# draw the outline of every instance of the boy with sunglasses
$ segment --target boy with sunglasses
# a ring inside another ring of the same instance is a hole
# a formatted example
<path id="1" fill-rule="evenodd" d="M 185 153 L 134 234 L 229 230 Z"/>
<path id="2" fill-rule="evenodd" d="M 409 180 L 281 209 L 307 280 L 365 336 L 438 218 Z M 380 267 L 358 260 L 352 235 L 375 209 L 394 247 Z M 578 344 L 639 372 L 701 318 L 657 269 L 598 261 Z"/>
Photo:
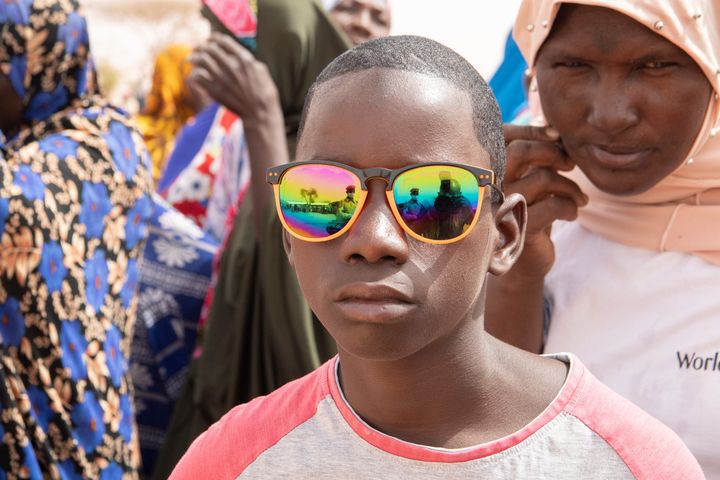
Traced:
<path id="1" fill-rule="evenodd" d="M 522 250 L 526 212 L 525 201 L 517 194 L 504 198 L 499 188 L 504 170 L 504 138 L 495 98 L 477 72 L 460 56 L 438 43 L 419 37 L 393 37 L 364 44 L 338 58 L 321 74 L 307 99 L 295 163 L 269 169 L 266 178 L 273 186 L 278 214 L 286 230 L 286 249 L 310 305 L 337 342 L 339 356 L 306 377 L 289 384 L 270 395 L 234 409 L 196 441 L 175 470 L 173 479 L 220 478 L 603 478 L 703 478 L 696 462 L 673 432 L 603 386 L 571 355 L 543 357 L 524 352 L 491 338 L 483 329 L 486 275 L 506 273 Z M 340 222 L 330 206 L 344 196 L 351 185 L 355 190 L 356 208 Z M 311 211 L 295 208 L 301 190 L 317 192 Z M 411 196 L 425 206 L 423 218 L 405 216 Z M 449 217 L 453 228 L 442 227 Z"/>

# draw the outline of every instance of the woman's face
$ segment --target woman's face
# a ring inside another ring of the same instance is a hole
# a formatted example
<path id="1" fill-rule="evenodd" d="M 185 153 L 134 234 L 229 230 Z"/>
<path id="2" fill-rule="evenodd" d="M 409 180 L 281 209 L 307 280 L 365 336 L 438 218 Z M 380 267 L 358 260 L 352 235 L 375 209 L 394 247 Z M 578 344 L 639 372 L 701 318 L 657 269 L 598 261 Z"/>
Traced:
<path id="1" fill-rule="evenodd" d="M 358 45 L 362 43 L 389 35 L 390 31 L 390 11 L 387 4 L 387 0 L 341 0 L 330 13 L 335 22 L 344 30 L 354 45 Z"/>
<path id="2" fill-rule="evenodd" d="M 565 5 L 561 10 L 550 35 L 539 53 L 536 64 L 538 87 L 544 113 L 549 123 L 559 131 L 564 147 L 571 158 L 599 190 L 618 195 L 631 195 L 645 192 L 670 174 L 685 161 L 704 121 L 712 92 L 712 87 L 703 72 L 687 53 L 663 37 L 621 13 L 601 7 Z"/>

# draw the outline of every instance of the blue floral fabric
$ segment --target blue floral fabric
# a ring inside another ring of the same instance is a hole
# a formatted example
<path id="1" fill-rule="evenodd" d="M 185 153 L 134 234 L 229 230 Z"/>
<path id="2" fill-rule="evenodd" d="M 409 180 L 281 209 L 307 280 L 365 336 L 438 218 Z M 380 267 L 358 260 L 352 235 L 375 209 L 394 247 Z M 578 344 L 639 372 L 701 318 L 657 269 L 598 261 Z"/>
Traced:
<path id="1" fill-rule="evenodd" d="M 131 479 L 139 477 L 140 456 L 129 369 L 130 337 L 137 314 L 139 276 L 137 263 L 144 249 L 152 208 L 148 157 L 140 137 L 125 113 L 112 107 L 96 94 L 95 77 L 90 56 L 86 23 L 76 0 L 7 0 L 0 3 L 0 71 L 7 75 L 23 106 L 22 124 L 4 133 L 9 140 L 0 153 L 0 437 L 0 478 L 107 479 Z"/>
<path id="2" fill-rule="evenodd" d="M 198 320 L 210 282 L 213 259 L 219 246 L 215 239 L 156 195 L 153 199 L 153 213 L 149 228 L 149 235 L 144 251 L 139 274 L 140 293 L 138 315 L 131 351 L 131 369 L 135 392 L 136 413 L 142 457 L 142 473 L 150 476 L 160 449 L 164 442 L 173 407 L 185 383 L 198 332 Z"/>

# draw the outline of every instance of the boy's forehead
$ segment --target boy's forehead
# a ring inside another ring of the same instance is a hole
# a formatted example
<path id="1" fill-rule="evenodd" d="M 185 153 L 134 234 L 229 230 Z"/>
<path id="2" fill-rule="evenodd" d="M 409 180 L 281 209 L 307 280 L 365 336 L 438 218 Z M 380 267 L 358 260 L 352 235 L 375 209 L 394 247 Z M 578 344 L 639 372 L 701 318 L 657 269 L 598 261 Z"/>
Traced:
<path id="1" fill-rule="evenodd" d="M 364 153 L 386 162 L 376 165 L 392 168 L 387 162 L 411 163 L 427 161 L 452 161 L 489 166 L 489 158 L 478 142 L 475 134 L 472 107 L 470 95 L 443 79 L 419 73 L 383 68 L 374 68 L 340 76 L 321 84 L 316 90 L 307 114 L 303 136 L 298 147 L 298 159 L 309 160 L 313 157 L 326 158 L 333 154 L 336 160 L 352 163 L 356 156 Z"/>
<path id="2" fill-rule="evenodd" d="M 359 106 L 364 103 L 383 102 L 402 103 L 416 107 L 428 106 L 435 107 L 447 102 L 469 100 L 468 95 L 446 80 L 421 73 L 388 68 L 372 68 L 345 74 L 330 80 L 320 85 L 315 94 L 314 102 L 321 104 L 338 102 L 355 106 Z"/>

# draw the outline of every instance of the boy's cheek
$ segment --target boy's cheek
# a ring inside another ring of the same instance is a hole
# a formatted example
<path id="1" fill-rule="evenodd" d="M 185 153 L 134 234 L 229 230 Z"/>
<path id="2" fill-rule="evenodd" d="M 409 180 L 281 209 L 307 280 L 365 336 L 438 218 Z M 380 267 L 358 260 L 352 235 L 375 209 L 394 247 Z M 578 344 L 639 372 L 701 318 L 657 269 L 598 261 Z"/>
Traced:
<path id="1" fill-rule="evenodd" d="M 283 245 L 286 255 L 291 266 L 295 269 L 295 262 L 293 254 L 294 251 L 293 244 L 294 239 L 287 231 L 283 229 L 282 233 L 283 237 Z"/>
<path id="2" fill-rule="evenodd" d="M 331 294 L 335 269 L 333 267 L 337 261 L 329 252 L 325 251 L 326 244 L 315 244 L 299 240 L 291 237 L 288 242 L 290 249 L 288 256 L 290 263 L 294 268 L 302 290 L 305 297 L 314 309 L 319 307 L 318 302 L 323 301 L 323 293 L 326 297 Z"/>

